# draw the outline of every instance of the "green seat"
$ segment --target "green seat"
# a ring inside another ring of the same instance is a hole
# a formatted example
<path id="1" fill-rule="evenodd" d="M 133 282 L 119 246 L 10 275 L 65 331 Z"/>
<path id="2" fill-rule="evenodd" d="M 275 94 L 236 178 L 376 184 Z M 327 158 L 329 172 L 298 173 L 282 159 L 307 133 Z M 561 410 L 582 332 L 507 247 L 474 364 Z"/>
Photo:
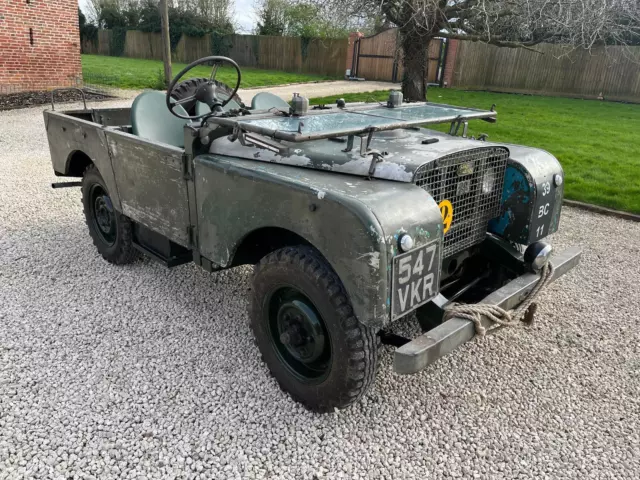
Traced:
<path id="1" fill-rule="evenodd" d="M 131 117 L 132 133 L 146 139 L 171 145 L 180 148 L 184 148 L 184 126 L 191 122 L 189 120 L 181 119 L 173 115 L 169 110 L 166 104 L 166 98 L 165 94 L 157 91 L 146 91 L 137 96 L 134 101 L 131 108 Z M 188 115 L 182 106 L 176 105 L 173 110 L 180 115 Z"/>
<path id="2" fill-rule="evenodd" d="M 287 102 L 276 95 L 268 92 L 262 92 L 255 95 L 252 100 L 251 105 L 251 110 L 268 110 L 274 108 L 281 110 L 289 111 L 290 106 Z"/>

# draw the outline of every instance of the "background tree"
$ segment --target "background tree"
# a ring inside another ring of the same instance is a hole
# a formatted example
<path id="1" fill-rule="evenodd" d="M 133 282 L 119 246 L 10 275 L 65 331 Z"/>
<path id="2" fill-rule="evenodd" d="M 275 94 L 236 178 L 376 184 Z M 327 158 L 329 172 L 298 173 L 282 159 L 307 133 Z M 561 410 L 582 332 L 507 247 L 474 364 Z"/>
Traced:
<path id="1" fill-rule="evenodd" d="M 83 12 L 78 8 L 79 22 L 79 27 L 81 42 L 81 49 L 84 48 L 84 42 L 89 41 L 95 41 L 97 38 L 97 33 L 98 29 L 93 23 L 89 22 Z"/>
<path id="2" fill-rule="evenodd" d="M 256 27 L 256 34 L 260 35 L 281 36 L 285 35 L 286 29 L 286 13 L 289 5 L 286 0 L 265 0 L 260 4 L 256 5 L 258 19 Z"/>
<path id="3" fill-rule="evenodd" d="M 231 0 L 187 0 L 183 3 L 186 9 L 191 11 L 198 15 L 208 19 L 217 31 L 225 31 L 234 30 L 231 19 L 233 15 Z"/>
<path id="4" fill-rule="evenodd" d="M 255 32 L 259 35 L 275 35 L 296 36 L 308 38 L 318 37 L 323 38 L 337 38 L 346 37 L 351 30 L 358 28 L 359 24 L 352 21 L 354 17 L 350 17 L 330 14 L 323 7 L 323 3 L 303 0 L 262 0 L 255 6 L 258 13 L 258 19 Z"/>
<path id="5" fill-rule="evenodd" d="M 215 31 L 222 34 L 233 33 L 235 29 L 232 20 L 231 0 L 167 0 L 169 8 L 169 22 L 171 29 L 172 45 L 175 46 L 174 37 L 180 38 L 183 33 L 194 36 L 199 36 L 210 31 Z M 145 31 L 161 32 L 161 21 L 158 8 L 159 0 L 90 0 L 88 6 L 89 18 L 100 28 L 112 29 L 116 28 L 139 29 Z"/>
<path id="6" fill-rule="evenodd" d="M 532 49 L 538 44 L 544 42 L 561 43 L 567 45 L 567 52 L 574 48 L 590 49 L 599 45 L 628 45 L 640 36 L 640 2 L 634 0 L 411 0 L 314 0 L 319 4 L 336 12 L 342 11 L 344 15 L 369 16 L 381 15 L 385 20 L 399 27 L 404 69 L 402 88 L 405 98 L 412 100 L 422 100 L 426 98 L 429 42 L 436 37 L 483 42 L 503 47 L 524 48 Z"/>

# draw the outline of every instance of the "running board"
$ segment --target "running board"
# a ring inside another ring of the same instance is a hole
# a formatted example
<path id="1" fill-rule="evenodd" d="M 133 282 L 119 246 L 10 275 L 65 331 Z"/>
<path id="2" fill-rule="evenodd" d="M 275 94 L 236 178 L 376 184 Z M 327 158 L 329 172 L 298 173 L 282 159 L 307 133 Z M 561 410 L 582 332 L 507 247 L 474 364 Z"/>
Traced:
<path id="1" fill-rule="evenodd" d="M 133 224 L 133 239 L 132 243 L 135 248 L 147 256 L 169 268 L 184 264 L 193 261 L 192 251 L 170 240 L 164 236 L 137 223 Z"/>
<path id="2" fill-rule="evenodd" d="M 168 268 L 172 268 L 180 265 L 192 262 L 193 259 L 190 251 L 186 254 L 181 255 L 177 256 L 165 257 L 142 245 L 136 242 L 132 242 L 133 247 L 140 252 Z"/>

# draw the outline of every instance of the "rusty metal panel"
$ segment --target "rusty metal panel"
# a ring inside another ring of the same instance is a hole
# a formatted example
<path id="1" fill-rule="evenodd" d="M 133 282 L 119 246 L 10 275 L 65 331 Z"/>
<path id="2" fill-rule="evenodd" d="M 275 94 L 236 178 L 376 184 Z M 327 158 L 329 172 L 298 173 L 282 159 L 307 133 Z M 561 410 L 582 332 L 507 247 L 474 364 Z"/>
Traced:
<path id="1" fill-rule="evenodd" d="M 187 187 L 183 171 L 183 150 L 169 145 L 149 142 L 133 135 L 118 131 L 106 129 L 107 142 L 110 150 L 123 213 L 134 220 L 159 233 L 185 247 L 189 246 L 188 226 L 190 226 Z"/>

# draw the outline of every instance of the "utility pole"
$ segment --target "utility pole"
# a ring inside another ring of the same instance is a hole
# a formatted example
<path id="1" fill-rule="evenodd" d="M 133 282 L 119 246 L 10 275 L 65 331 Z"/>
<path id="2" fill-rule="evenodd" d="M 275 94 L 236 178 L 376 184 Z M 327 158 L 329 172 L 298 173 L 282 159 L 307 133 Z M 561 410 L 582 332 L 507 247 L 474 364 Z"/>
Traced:
<path id="1" fill-rule="evenodd" d="M 168 5 L 167 0 L 159 0 L 159 6 L 161 21 L 162 47 L 164 69 L 165 85 L 168 87 L 172 79 L 171 49 L 169 29 Z"/>

